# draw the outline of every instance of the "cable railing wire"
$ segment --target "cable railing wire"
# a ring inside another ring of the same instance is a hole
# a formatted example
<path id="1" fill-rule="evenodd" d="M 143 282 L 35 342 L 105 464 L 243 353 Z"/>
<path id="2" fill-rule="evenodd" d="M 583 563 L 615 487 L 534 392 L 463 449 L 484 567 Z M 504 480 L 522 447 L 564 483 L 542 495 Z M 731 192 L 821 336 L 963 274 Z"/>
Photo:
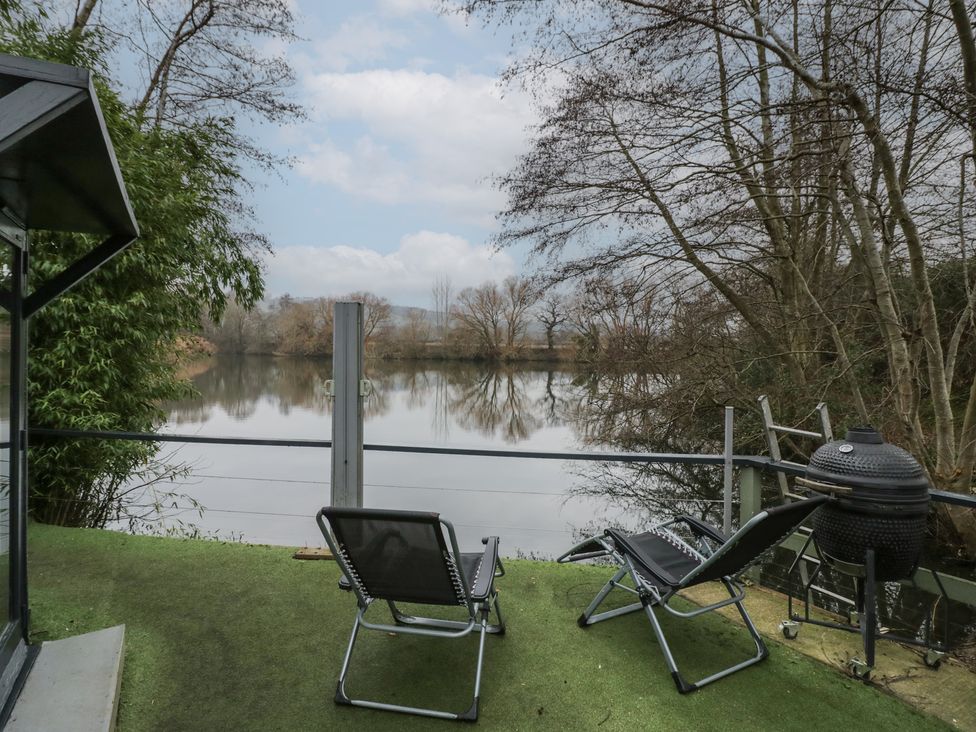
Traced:
<path id="1" fill-rule="evenodd" d="M 365 451 L 426 455 L 449 455 L 460 456 L 656 464 L 691 464 L 721 466 L 724 461 L 723 455 L 701 454 L 544 451 L 411 445 L 384 445 L 367 443 L 362 446 Z M 29 431 L 32 438 L 108 439 L 226 445 L 313 448 L 331 448 L 331 440 L 240 438 L 164 433 L 144 433 L 33 428 Z M 364 483 L 364 487 L 492 494 L 536 495 L 567 498 L 592 496 L 563 492 L 478 489 L 441 486 L 424 486 L 381 483 Z M 804 473 L 803 466 L 781 463 L 764 456 L 750 455 L 735 455 L 732 463 L 741 468 L 747 467 L 795 475 Z M 264 482 L 327 487 L 332 481 L 270 478 L 258 476 L 229 476 L 199 473 L 193 476 L 207 479 Z M 269 518 L 308 519 L 307 514 L 278 511 L 258 511 L 245 509 L 201 507 L 204 512 Z M 455 524 L 460 527 L 540 534 L 563 534 L 566 530 L 535 527 L 501 526 L 486 524 Z M 930 494 L 935 501 L 976 508 L 976 497 L 934 490 Z M 723 500 L 669 497 L 655 499 L 662 504 L 724 504 Z M 176 515 L 200 511 L 200 507 L 171 506 Z M 156 508 L 159 503 L 141 504 L 132 503 L 131 508 Z"/>
<path id="2" fill-rule="evenodd" d="M 362 446 L 364 451 L 510 458 L 657 464 L 673 464 L 724 465 L 724 456 L 719 454 L 656 453 L 504 450 L 485 448 L 466 448 L 441 446 L 389 445 L 367 443 Z M 331 448 L 332 440 L 288 439 L 267 439 L 176 434 L 44 428 L 33 427 L 29 431 L 29 436 L 35 438 L 56 437 L 82 439 L 113 439 L 155 442 L 170 442 L 258 446 Z M 749 467 L 792 475 L 803 475 L 805 470 L 804 466 L 756 455 L 734 455 L 731 460 L 736 467 Z M 976 509 L 976 496 L 932 489 L 929 494 L 934 501 Z"/>

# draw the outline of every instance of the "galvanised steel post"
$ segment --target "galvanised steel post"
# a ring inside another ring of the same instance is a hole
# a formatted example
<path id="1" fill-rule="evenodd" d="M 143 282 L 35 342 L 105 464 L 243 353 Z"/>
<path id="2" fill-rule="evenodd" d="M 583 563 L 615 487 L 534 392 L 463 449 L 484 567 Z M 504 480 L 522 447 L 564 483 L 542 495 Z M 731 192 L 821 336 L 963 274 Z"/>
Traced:
<path id="1" fill-rule="evenodd" d="M 743 526 L 754 516 L 762 510 L 762 491 L 760 471 L 753 467 L 742 467 L 739 472 L 740 506 L 739 527 Z M 753 581 L 759 581 L 759 570 L 756 566 L 744 571 L 744 576 Z"/>
<path id="2" fill-rule="evenodd" d="M 733 424 L 734 408 L 730 406 L 725 406 L 725 418 L 723 482 L 723 532 L 729 537 L 732 533 L 732 509 L 733 487 Z"/>
<path id="3" fill-rule="evenodd" d="M 753 467 L 743 467 L 739 469 L 740 497 L 740 511 L 739 522 L 741 526 L 762 510 L 762 496 L 760 470 Z"/>
<path id="4" fill-rule="evenodd" d="M 333 385 L 332 459 L 331 482 L 331 505 L 339 507 L 363 507 L 363 400 L 366 384 L 363 379 L 363 304 L 356 302 L 337 302 L 334 307 Z"/>

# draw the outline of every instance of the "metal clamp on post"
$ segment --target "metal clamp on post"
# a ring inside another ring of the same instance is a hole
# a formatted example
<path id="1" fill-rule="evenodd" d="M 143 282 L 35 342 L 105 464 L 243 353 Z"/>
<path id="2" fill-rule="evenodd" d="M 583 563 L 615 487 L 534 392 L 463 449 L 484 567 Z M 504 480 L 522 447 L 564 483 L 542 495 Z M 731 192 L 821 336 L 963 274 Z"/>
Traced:
<path id="1" fill-rule="evenodd" d="M 335 383 L 333 379 L 327 379 L 322 382 L 322 390 L 325 395 L 329 398 L 335 398 Z"/>
<path id="2" fill-rule="evenodd" d="M 361 379 L 359 383 L 359 396 L 365 398 L 369 396 L 373 393 L 373 385 L 371 381 L 367 379 Z"/>

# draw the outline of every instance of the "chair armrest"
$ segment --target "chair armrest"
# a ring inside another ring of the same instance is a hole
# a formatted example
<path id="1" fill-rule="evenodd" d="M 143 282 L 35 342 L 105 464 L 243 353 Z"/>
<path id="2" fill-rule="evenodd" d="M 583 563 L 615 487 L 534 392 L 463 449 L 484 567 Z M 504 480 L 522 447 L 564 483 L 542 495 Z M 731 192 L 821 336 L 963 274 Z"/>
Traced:
<path id="1" fill-rule="evenodd" d="M 483 539 L 485 546 L 483 554 L 481 566 L 477 580 L 472 587 L 470 592 L 471 598 L 484 598 L 489 594 L 495 577 L 495 572 L 498 562 L 499 537 L 487 537 Z"/>
<path id="2" fill-rule="evenodd" d="M 680 515 L 675 520 L 687 524 L 692 531 L 701 536 L 705 536 L 716 541 L 720 544 L 724 544 L 728 539 L 719 529 L 692 516 L 688 515 Z"/>

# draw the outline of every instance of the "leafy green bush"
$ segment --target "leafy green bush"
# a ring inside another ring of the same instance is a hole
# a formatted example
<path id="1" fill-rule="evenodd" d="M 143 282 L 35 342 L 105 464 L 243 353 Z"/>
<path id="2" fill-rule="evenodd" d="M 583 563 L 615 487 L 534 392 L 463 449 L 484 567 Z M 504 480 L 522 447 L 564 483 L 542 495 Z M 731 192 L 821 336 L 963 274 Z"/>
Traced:
<path id="1" fill-rule="evenodd" d="M 218 319 L 230 293 L 236 302 L 247 308 L 261 297 L 263 285 L 258 255 L 268 247 L 264 239 L 247 228 L 249 213 L 239 193 L 246 184 L 239 167 L 234 124 L 230 118 L 211 117 L 172 128 L 149 124 L 121 99 L 103 64 L 107 48 L 98 33 L 46 29 L 39 17 L 0 14 L 0 51 L 87 67 L 96 71 L 99 100 L 142 235 L 129 249 L 31 319 L 29 338 L 29 422 L 32 427 L 141 431 L 154 431 L 162 421 L 161 401 L 179 397 L 189 388 L 177 378 L 176 336 L 198 327 L 202 312 Z M 107 440 L 43 440 L 30 446 L 30 510 L 39 521 L 98 527 L 118 518 L 140 519 L 164 510 L 172 496 L 155 492 L 153 483 L 182 469 L 157 462 L 158 444 Z M 99 243 L 89 237 L 35 231 L 32 235 L 29 280 L 36 287 Z"/>

